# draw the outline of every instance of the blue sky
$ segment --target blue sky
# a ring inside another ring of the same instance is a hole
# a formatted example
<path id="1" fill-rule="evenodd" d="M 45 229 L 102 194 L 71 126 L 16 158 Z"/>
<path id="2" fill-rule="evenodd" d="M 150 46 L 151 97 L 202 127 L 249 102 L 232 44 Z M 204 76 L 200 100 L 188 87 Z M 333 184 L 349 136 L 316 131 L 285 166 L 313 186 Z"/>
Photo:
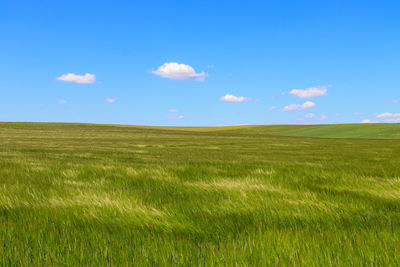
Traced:
<path id="1" fill-rule="evenodd" d="M 2 0 L 0 4 L 0 121 L 37 121 L 111 123 L 146 125 L 211 125 L 314 123 L 346 123 L 366 121 L 377 122 L 398 122 L 400 118 L 400 3 L 396 1 L 210 1 L 42 1 Z"/>

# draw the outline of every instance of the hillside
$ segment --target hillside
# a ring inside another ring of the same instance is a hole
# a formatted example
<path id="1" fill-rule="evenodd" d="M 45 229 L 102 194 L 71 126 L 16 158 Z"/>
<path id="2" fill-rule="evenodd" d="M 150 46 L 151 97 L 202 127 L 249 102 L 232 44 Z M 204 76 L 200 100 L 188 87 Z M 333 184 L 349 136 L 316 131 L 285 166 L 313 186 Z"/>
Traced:
<path id="1" fill-rule="evenodd" d="M 385 124 L 343 124 L 321 125 L 248 125 L 232 126 L 210 127 L 167 127 L 133 126 L 148 129 L 154 129 L 174 131 L 207 132 L 215 132 L 231 134 L 250 135 L 266 135 L 302 137 L 336 138 L 352 138 L 375 139 L 400 139 L 400 124 Z"/>
<path id="2" fill-rule="evenodd" d="M 306 266 L 359 265 L 379 265 L 400 264 L 398 249 L 399 238 L 400 144 L 399 140 L 359 139 L 334 139 L 282 136 L 275 134 L 292 134 L 297 131 L 301 134 L 320 134 L 334 126 L 243 126 L 206 128 L 148 127 L 113 125 L 37 123 L 2 123 L 0 127 L 0 251 L 0 266 L 12 262 L 27 266 L 62 265 L 184 265 L 189 262 L 207 266 L 224 265 L 302 265 Z M 376 136 L 390 125 L 361 125 L 352 129 L 368 131 L 369 136 Z M 344 136 L 343 131 L 330 131 L 330 135 Z M 342 129 L 350 126 L 335 126 Z"/>
<path id="3" fill-rule="evenodd" d="M 354 138 L 377 139 L 400 139 L 400 124 L 342 124 L 340 125 L 319 125 L 279 132 L 278 135 L 285 136 L 313 137 L 334 138 Z"/>

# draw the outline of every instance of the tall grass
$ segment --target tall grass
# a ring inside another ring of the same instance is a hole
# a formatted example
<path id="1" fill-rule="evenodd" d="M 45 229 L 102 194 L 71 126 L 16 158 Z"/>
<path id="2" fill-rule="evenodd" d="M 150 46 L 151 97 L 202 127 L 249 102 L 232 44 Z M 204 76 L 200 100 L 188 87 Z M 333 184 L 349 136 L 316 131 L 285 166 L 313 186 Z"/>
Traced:
<path id="1" fill-rule="evenodd" d="M 110 126 L 104 125 L 9 123 L 0 125 L 0 265 L 7 265 L 208 265 L 295 265 L 299 266 L 400 265 L 400 140 L 341 139 L 315 139 L 307 137 L 287 137 L 248 132 L 242 129 L 210 131 Z"/>

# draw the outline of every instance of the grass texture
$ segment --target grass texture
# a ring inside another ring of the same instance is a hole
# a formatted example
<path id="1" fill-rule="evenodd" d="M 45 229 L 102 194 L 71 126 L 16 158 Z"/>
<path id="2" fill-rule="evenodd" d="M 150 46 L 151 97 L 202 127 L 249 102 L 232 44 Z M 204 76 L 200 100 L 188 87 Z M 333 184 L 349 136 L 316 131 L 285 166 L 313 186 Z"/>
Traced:
<path id="1" fill-rule="evenodd" d="M 77 265 L 114 266 L 120 265 L 165 266 L 395 266 L 400 264 L 400 140 L 379 138 L 399 138 L 398 125 L 326 126 L 242 126 L 226 128 L 194 128 L 140 127 L 111 125 L 29 123 L 1 123 L 0 128 L 0 266 L 73 266 Z M 308 136 L 329 137 L 335 135 L 342 138 L 314 138 Z M 281 136 L 296 133 L 300 136 Z"/>
<path id="2" fill-rule="evenodd" d="M 400 124 L 385 123 L 387 124 L 353 124 L 331 125 L 325 125 L 311 126 L 283 131 L 277 134 L 288 136 L 318 137 L 327 138 L 356 138 L 379 139 L 400 139 Z"/>

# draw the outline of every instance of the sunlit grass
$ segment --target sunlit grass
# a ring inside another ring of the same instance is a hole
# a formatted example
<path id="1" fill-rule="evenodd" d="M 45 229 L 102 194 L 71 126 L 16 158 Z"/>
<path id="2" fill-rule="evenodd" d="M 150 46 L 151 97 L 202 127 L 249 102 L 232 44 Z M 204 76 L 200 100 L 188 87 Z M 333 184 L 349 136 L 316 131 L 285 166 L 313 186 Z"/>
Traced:
<path id="1" fill-rule="evenodd" d="M 107 125 L 24 123 L 0 124 L 0 265 L 176 265 L 294 265 L 303 266 L 400 265 L 400 145 L 399 140 L 336 139 L 274 136 L 295 126 L 256 126 L 213 130 L 115 126 Z"/>

